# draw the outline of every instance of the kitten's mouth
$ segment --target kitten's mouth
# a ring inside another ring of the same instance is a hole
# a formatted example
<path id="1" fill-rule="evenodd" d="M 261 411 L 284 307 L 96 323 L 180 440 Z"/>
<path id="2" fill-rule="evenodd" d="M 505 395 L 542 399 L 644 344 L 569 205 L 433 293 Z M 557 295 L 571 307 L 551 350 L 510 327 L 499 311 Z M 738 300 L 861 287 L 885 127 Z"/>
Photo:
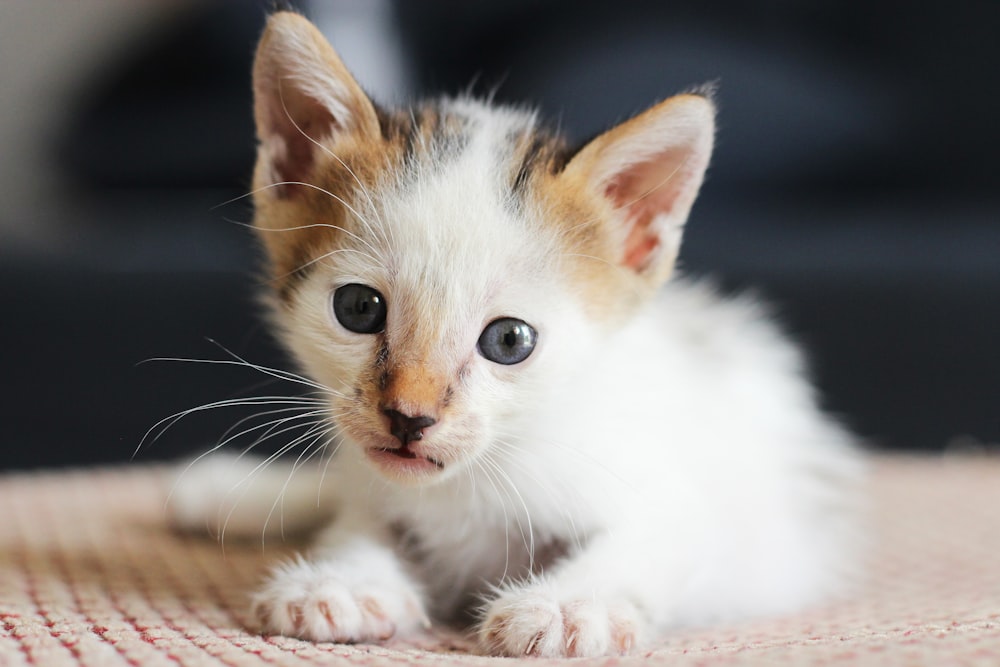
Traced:
<path id="1" fill-rule="evenodd" d="M 382 451 L 400 458 L 407 459 L 423 459 L 433 464 L 439 468 L 443 468 L 444 464 L 431 457 L 421 456 L 417 454 L 407 445 L 402 445 L 401 447 L 395 448 L 387 448 L 380 450 Z"/>
<path id="2" fill-rule="evenodd" d="M 367 455 L 380 467 L 394 473 L 425 473 L 444 469 L 444 463 L 433 458 L 418 454 L 408 445 L 404 445 L 394 448 L 368 448 Z"/>

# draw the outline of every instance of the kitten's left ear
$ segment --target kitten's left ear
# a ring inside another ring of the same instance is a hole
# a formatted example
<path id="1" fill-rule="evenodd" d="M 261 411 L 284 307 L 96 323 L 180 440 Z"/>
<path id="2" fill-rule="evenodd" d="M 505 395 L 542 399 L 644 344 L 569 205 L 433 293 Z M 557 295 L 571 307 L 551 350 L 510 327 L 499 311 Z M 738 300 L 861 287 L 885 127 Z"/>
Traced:
<path id="1" fill-rule="evenodd" d="M 259 144 L 256 186 L 261 187 L 288 181 L 307 181 L 317 158 L 318 143 L 339 133 L 372 139 L 379 136 L 379 122 L 373 105 L 323 35 L 306 18 L 291 12 L 278 12 L 270 17 L 258 47 L 253 69 L 254 109 Z M 289 193 L 302 192 L 296 189 L 287 189 Z"/>
<path id="2" fill-rule="evenodd" d="M 595 138 L 571 159 L 564 174 L 610 204 L 612 229 L 617 263 L 657 283 L 669 277 L 679 250 L 683 227 L 700 187 L 708 164 L 714 141 L 714 106 L 708 98 L 697 94 L 685 94 L 673 97 Z"/>

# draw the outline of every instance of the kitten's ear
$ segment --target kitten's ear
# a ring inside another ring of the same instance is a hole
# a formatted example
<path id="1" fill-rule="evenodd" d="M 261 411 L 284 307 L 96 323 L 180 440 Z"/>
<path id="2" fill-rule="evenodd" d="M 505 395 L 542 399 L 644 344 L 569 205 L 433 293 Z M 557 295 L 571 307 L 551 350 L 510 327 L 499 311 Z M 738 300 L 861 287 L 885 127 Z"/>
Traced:
<path id="1" fill-rule="evenodd" d="M 669 277 L 679 250 L 683 227 L 704 177 L 714 142 L 714 106 L 708 98 L 697 94 L 685 94 L 673 97 L 595 138 L 573 157 L 564 173 L 576 183 L 605 199 L 611 210 L 611 236 L 615 241 L 617 263 L 658 283 Z"/>
<path id="2" fill-rule="evenodd" d="M 336 133 L 349 132 L 372 138 L 379 136 L 379 124 L 374 107 L 325 38 L 306 18 L 291 12 L 279 12 L 270 17 L 258 47 L 253 70 L 254 108 L 259 146 L 255 187 L 260 188 L 278 183 L 307 181 L 315 163 L 319 143 Z M 280 187 L 275 190 L 282 196 L 301 190 Z"/>

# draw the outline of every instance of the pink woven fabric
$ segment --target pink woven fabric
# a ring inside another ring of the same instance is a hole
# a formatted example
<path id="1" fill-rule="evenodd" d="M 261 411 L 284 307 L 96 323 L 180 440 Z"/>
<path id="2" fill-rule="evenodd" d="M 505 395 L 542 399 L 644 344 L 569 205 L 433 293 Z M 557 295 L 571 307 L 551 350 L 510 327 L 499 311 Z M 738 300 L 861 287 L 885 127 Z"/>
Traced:
<path id="1" fill-rule="evenodd" d="M 224 551 L 215 542 L 170 534 L 163 522 L 163 469 L 137 467 L 77 472 L 0 476 L 0 665 L 297 665 L 356 663 L 383 665 L 415 662 L 514 665 L 517 661 L 468 655 L 471 645 L 459 633 L 445 629 L 383 647 L 316 644 L 280 637 L 263 637 L 246 631 L 247 594 L 268 564 L 292 548 L 228 543 Z M 949 457 L 936 459 L 877 458 L 872 479 L 872 529 L 876 540 L 871 553 L 870 582 L 851 599 L 793 616 L 677 633 L 647 655 L 590 662 L 608 665 L 658 660 L 674 665 L 954 665 L 965 664 L 1000 665 L 1000 457 Z"/>

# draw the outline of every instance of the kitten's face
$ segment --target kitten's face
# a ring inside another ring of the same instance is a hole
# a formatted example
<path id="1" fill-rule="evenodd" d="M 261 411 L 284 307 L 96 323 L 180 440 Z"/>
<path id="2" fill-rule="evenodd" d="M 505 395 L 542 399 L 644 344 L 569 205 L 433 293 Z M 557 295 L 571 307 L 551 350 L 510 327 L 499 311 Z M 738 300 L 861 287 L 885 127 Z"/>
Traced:
<path id="1" fill-rule="evenodd" d="M 402 482 L 438 481 L 473 464 L 499 440 L 516 437 L 504 429 L 525 416 L 549 378 L 563 374 L 582 346 L 597 333 L 584 312 L 575 273 L 608 271 L 607 264 L 576 256 L 581 253 L 552 220 L 554 212 L 527 184 L 516 185 L 516 159 L 524 157 L 522 144 L 506 136 L 512 128 L 530 137 L 530 125 L 518 114 L 499 120 L 472 105 L 453 105 L 423 114 L 411 132 L 429 137 L 426 145 L 394 157 L 383 170 L 367 168 L 367 182 L 340 189 L 349 168 L 327 155 L 314 173 L 313 184 L 332 194 L 313 189 L 299 201 L 285 201 L 302 225 L 332 225 L 301 230 L 297 242 L 314 249 L 300 256 L 299 276 L 286 286 L 279 316 L 287 341 L 310 375 L 335 391 L 330 412 L 348 446 L 357 446 L 380 472 Z M 540 186 L 550 167 L 541 160 L 529 180 Z M 346 144 L 330 150 L 348 164 L 357 159 Z M 387 141 L 373 150 L 390 156 L 398 147 Z M 287 243 L 294 242 L 288 232 L 274 232 Z"/>
<path id="2" fill-rule="evenodd" d="M 392 115 L 375 109 L 319 34 L 300 16 L 280 13 L 271 18 L 255 63 L 256 116 L 260 143 L 255 180 L 256 225 L 269 255 L 277 297 L 277 325 L 307 373 L 331 389 L 330 412 L 337 433 L 388 478 L 407 483 L 437 482 L 474 465 L 487 465 L 490 450 L 502 446 L 531 446 L 518 440 L 517 426 L 531 421 L 537 401 L 585 364 L 597 341 L 669 275 L 679 244 L 681 227 L 699 186 L 712 144 L 712 108 L 703 97 L 684 96 L 668 101 L 594 140 L 574 155 L 557 141 L 538 134 L 533 115 L 467 100 L 447 101 Z"/>

